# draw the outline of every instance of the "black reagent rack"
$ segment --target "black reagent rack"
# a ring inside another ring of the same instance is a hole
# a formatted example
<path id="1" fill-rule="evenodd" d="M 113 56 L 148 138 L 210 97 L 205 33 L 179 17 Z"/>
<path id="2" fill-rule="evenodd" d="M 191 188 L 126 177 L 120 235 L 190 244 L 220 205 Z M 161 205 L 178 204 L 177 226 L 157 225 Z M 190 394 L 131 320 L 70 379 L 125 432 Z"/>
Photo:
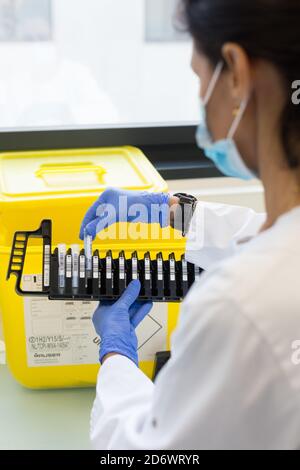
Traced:
<path id="1" fill-rule="evenodd" d="M 15 232 L 7 276 L 8 280 L 13 273 L 17 278 L 16 283 L 16 293 L 23 296 L 46 296 L 51 300 L 111 300 L 118 299 L 132 279 L 139 279 L 141 283 L 141 288 L 139 300 L 151 300 L 155 302 L 180 302 L 185 296 L 195 281 L 200 275 L 203 270 L 188 262 L 183 255 L 180 261 L 176 260 L 172 252 L 166 261 L 160 252 L 152 260 L 149 252 L 145 254 L 143 259 L 139 259 L 136 252 L 131 253 L 130 257 L 126 257 L 124 251 L 120 253 L 118 258 L 113 258 L 111 249 L 106 252 L 106 256 L 101 258 L 98 250 L 94 251 L 92 258 L 92 270 L 86 270 L 86 258 L 84 250 L 81 250 L 76 261 L 77 265 L 75 287 L 73 274 L 74 260 L 71 248 L 67 251 L 64 259 L 65 269 L 63 280 L 59 275 L 59 253 L 57 247 L 52 254 L 52 220 L 43 220 L 39 229 L 35 231 Z M 43 258 L 42 291 L 23 291 L 22 286 L 22 279 L 28 241 L 31 237 L 43 239 Z"/>

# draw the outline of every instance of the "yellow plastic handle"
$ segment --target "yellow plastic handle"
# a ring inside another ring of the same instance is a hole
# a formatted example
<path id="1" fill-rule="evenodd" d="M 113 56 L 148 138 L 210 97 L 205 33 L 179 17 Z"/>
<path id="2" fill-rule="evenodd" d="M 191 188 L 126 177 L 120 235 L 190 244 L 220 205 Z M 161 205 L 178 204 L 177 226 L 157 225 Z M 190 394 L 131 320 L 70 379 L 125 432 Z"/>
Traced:
<path id="1" fill-rule="evenodd" d="M 100 184 L 104 184 L 104 176 L 107 172 L 104 168 L 91 162 L 79 162 L 65 163 L 42 164 L 39 169 L 35 173 L 36 177 L 44 179 L 48 184 L 51 180 L 51 176 L 55 178 L 60 176 L 63 177 L 71 176 L 77 174 L 92 174 L 96 175 L 96 178 Z"/>

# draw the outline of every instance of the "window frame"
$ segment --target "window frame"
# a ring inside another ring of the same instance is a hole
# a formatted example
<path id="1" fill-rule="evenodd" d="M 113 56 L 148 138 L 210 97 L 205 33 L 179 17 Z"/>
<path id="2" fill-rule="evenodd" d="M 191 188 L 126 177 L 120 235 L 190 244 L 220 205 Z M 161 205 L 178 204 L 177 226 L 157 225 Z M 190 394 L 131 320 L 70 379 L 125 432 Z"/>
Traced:
<path id="1" fill-rule="evenodd" d="M 127 145 L 139 147 L 149 159 L 165 180 L 221 177 L 221 174 L 210 160 L 205 157 L 203 152 L 197 147 L 195 141 L 196 123 L 172 123 L 172 124 L 124 125 L 82 127 L 68 127 L 9 129 L 1 128 L 0 133 L 0 152 L 55 150 L 123 146 Z"/>

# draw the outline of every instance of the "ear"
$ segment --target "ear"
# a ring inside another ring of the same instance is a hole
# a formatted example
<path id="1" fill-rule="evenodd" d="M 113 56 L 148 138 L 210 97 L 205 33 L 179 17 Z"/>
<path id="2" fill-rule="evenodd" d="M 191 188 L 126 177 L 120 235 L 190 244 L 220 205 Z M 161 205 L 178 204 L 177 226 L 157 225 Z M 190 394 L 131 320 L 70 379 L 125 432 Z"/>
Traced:
<path id="1" fill-rule="evenodd" d="M 229 72 L 230 86 L 232 93 L 232 97 L 236 105 L 239 106 L 242 101 L 248 97 L 249 97 L 252 91 L 253 83 L 252 69 L 250 60 L 245 50 L 235 43 L 225 43 L 222 48 L 222 53 Z"/>

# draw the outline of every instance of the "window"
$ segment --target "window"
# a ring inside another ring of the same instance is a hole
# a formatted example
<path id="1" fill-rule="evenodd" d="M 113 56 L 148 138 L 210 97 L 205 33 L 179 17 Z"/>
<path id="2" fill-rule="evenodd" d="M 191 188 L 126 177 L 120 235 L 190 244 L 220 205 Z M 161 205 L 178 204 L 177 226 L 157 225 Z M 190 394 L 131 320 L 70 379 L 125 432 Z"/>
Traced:
<path id="1" fill-rule="evenodd" d="M 60 127 L 125 125 L 134 124 L 140 125 L 195 122 L 198 117 L 198 81 L 190 69 L 191 43 L 188 37 L 176 31 L 171 24 L 177 0 L 0 0 L 0 58 L 1 62 L 0 81 L 0 128 Z"/>
<path id="2" fill-rule="evenodd" d="M 0 0 L 0 41 L 8 42 L 15 41 L 45 41 L 51 39 L 51 0 Z"/>

